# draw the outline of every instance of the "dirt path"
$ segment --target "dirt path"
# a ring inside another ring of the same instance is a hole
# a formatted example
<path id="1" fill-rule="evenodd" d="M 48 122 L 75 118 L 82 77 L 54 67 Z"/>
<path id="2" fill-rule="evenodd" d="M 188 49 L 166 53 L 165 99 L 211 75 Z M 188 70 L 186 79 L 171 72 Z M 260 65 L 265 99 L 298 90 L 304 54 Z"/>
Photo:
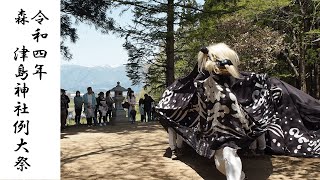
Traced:
<path id="1" fill-rule="evenodd" d="M 168 148 L 167 138 L 167 134 L 160 125 L 156 123 L 145 124 L 141 123 L 136 125 L 126 124 L 111 126 L 89 128 L 85 126 L 77 127 L 70 127 L 61 133 L 61 179 L 80 180 L 89 180 L 93 179 L 106 180 L 120 179 L 147 180 L 159 179 L 174 180 L 198 180 L 202 179 L 211 180 L 223 180 L 226 178 L 215 169 L 214 162 L 199 156 L 192 151 L 187 151 L 185 156 L 181 157 L 180 160 L 174 161 L 168 158 L 170 152 Z M 313 180 L 320 179 L 320 158 L 297 158 L 281 156 L 266 156 L 251 158 L 242 156 L 243 168 L 249 180 L 263 180 L 268 179 L 273 180 L 277 179 L 290 180 L 304 179 Z"/>

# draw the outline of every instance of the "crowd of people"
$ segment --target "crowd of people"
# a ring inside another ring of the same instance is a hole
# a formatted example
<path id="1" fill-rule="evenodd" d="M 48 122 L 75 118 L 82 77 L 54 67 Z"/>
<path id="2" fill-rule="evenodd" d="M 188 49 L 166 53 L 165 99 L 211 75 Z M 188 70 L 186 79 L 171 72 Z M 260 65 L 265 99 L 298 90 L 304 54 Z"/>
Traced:
<path id="1" fill-rule="evenodd" d="M 154 121 L 155 111 L 155 102 L 152 97 L 147 94 L 144 94 L 144 98 L 140 98 L 138 102 L 140 115 L 141 122 L 149 122 Z M 128 118 L 130 122 L 134 123 L 136 120 L 136 112 L 135 108 L 136 102 L 136 98 L 134 94 L 134 91 L 130 88 L 128 88 L 127 97 L 127 101 L 129 105 L 128 108 Z"/>
<path id="2" fill-rule="evenodd" d="M 76 94 L 74 98 L 74 108 L 75 116 L 74 120 L 76 125 L 80 125 L 81 115 L 84 111 L 88 127 L 97 126 L 104 126 L 112 124 L 112 112 L 114 108 L 114 99 L 110 96 L 110 91 L 105 92 L 99 92 L 97 98 L 94 92 L 93 93 L 92 87 L 88 87 L 87 92 L 82 96 L 80 95 L 80 91 L 76 91 Z M 139 98 L 139 110 L 141 117 L 141 122 L 149 122 L 154 120 L 154 104 L 155 102 L 152 97 L 145 93 L 144 98 Z M 131 88 L 128 87 L 127 96 L 125 100 L 128 105 L 126 108 L 128 113 L 128 121 L 132 123 L 136 123 L 136 112 L 135 108 L 137 104 L 136 99 L 134 92 Z M 66 94 L 66 90 L 61 88 L 61 129 L 65 129 L 67 121 L 70 98 Z"/>
<path id="3" fill-rule="evenodd" d="M 104 92 L 100 92 L 97 98 L 91 87 L 87 87 L 87 92 L 82 96 L 80 95 L 80 91 L 76 91 L 76 94 L 74 98 L 75 124 L 80 126 L 81 115 L 83 110 L 86 117 L 87 124 L 89 127 L 93 126 L 105 126 L 112 123 L 112 112 L 114 101 L 110 95 L 110 91 L 107 91 L 104 95 Z M 66 122 L 70 100 L 66 94 L 66 90 L 61 89 L 61 129 L 64 129 L 66 125 Z"/>

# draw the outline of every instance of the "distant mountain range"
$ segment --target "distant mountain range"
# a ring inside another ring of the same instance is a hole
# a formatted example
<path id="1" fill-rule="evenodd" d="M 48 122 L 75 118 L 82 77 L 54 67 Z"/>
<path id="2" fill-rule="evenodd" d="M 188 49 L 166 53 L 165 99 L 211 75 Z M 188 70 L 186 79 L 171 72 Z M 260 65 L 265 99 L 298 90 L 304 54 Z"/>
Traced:
<path id="1" fill-rule="evenodd" d="M 101 91 L 105 92 L 106 91 L 111 89 L 116 86 L 119 80 L 121 86 L 125 88 L 131 87 L 137 94 L 142 88 L 142 84 L 141 86 L 131 86 L 131 82 L 127 76 L 126 77 L 125 66 L 113 67 L 107 65 L 103 66 L 88 67 L 76 65 L 61 65 L 61 78 L 60 85 L 61 83 L 61 88 L 66 89 L 68 93 L 75 93 L 78 89 L 82 93 L 86 92 L 87 87 L 91 86 L 96 94 Z"/>

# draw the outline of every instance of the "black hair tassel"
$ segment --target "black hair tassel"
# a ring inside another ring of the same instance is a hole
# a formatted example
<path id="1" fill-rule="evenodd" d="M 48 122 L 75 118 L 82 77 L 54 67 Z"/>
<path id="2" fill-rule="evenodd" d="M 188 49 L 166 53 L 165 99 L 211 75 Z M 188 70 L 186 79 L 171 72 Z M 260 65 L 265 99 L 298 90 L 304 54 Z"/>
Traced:
<path id="1" fill-rule="evenodd" d="M 200 51 L 205 54 L 208 54 L 209 50 L 208 51 L 207 47 L 203 47 L 203 49 L 202 47 Z"/>

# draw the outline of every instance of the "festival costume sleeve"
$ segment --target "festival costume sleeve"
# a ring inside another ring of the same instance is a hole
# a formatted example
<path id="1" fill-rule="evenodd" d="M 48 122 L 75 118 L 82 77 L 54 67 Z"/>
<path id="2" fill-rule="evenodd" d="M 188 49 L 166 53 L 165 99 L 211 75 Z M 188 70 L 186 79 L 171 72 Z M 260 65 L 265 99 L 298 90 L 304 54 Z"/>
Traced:
<path id="1" fill-rule="evenodd" d="M 267 141 L 272 151 L 279 154 L 293 155 L 294 156 L 316 157 L 320 155 L 320 102 L 302 91 L 290 85 L 275 78 L 272 78 L 270 81 L 272 85 L 278 87 L 282 89 L 282 96 L 281 100 L 278 105 L 274 120 L 271 125 L 268 129 L 268 136 Z"/>

